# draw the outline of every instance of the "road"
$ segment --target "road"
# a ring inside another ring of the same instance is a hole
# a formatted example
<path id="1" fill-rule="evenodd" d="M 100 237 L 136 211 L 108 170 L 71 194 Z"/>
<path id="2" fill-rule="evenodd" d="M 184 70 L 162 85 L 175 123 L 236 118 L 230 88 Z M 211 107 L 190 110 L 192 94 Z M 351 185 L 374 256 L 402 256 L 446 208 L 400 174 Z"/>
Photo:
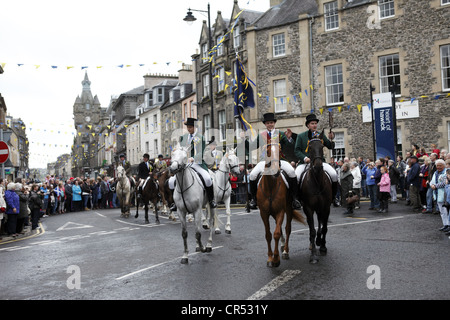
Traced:
<path id="1" fill-rule="evenodd" d="M 144 225 L 143 214 L 138 218 L 120 218 L 120 210 L 116 209 L 71 213 L 41 219 L 43 233 L 30 238 L 0 244 L 0 299 L 5 300 L 186 300 L 346 300 L 447 299 L 450 290 L 449 255 L 450 239 L 437 229 L 441 226 L 440 215 L 411 214 L 402 202 L 390 206 L 390 212 L 382 214 L 367 210 L 367 202 L 351 217 L 344 215 L 341 208 L 332 208 L 327 239 L 328 254 L 315 265 L 309 263 L 309 232 L 307 226 L 294 222 L 290 245 L 290 260 L 283 260 L 279 268 L 268 268 L 263 224 L 257 210 L 247 214 L 243 208 L 232 208 L 232 234 L 214 235 L 212 253 L 195 253 L 194 223 L 189 223 L 188 236 L 190 255 L 188 266 L 179 262 L 183 252 L 180 224 L 162 216 L 158 226 L 152 214 L 150 224 Z M 221 221 L 225 222 L 224 209 L 219 210 Z M 203 231 L 203 238 L 207 239 L 207 232 Z"/>

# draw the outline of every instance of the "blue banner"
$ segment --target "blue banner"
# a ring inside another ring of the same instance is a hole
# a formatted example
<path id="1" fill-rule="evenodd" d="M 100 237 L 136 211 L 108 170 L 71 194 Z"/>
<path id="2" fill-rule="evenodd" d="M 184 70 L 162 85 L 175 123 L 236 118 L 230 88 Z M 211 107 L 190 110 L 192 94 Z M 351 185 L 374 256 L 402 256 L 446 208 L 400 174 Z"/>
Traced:
<path id="1" fill-rule="evenodd" d="M 390 93 L 384 94 L 374 95 L 374 104 L 375 126 L 376 150 L 377 159 L 382 158 L 388 156 L 395 161 L 394 127 L 395 125 L 393 121 L 393 111 Z"/>

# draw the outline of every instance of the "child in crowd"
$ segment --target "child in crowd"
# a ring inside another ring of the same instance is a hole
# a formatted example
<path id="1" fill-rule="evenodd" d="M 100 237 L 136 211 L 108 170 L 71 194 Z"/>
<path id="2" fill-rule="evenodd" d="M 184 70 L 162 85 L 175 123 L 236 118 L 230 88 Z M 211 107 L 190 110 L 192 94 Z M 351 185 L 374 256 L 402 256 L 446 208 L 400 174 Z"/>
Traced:
<path id="1" fill-rule="evenodd" d="M 378 182 L 379 189 L 380 207 L 381 208 L 377 211 L 381 213 L 386 213 L 388 210 L 388 202 L 390 194 L 390 186 L 391 186 L 389 174 L 387 169 L 386 166 L 381 166 L 380 170 L 381 172 L 381 179 L 379 183 Z"/>

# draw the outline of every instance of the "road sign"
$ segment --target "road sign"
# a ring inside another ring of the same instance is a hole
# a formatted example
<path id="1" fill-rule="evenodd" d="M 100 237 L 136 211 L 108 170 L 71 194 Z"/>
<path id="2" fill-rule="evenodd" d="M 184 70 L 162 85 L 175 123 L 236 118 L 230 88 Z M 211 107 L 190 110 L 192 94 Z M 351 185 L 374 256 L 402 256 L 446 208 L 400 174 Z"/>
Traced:
<path id="1" fill-rule="evenodd" d="M 0 164 L 2 164 L 6 162 L 8 160 L 9 156 L 9 148 L 7 144 L 3 141 L 0 141 Z"/>

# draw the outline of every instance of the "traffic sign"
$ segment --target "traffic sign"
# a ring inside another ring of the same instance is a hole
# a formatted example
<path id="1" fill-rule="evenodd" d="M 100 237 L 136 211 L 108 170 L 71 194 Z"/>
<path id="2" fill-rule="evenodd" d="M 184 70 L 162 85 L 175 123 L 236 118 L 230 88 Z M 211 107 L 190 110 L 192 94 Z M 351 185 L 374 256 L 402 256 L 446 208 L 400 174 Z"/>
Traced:
<path id="1" fill-rule="evenodd" d="M 0 141 L 0 164 L 2 164 L 6 162 L 8 160 L 9 156 L 9 148 L 7 144 L 3 141 Z"/>

